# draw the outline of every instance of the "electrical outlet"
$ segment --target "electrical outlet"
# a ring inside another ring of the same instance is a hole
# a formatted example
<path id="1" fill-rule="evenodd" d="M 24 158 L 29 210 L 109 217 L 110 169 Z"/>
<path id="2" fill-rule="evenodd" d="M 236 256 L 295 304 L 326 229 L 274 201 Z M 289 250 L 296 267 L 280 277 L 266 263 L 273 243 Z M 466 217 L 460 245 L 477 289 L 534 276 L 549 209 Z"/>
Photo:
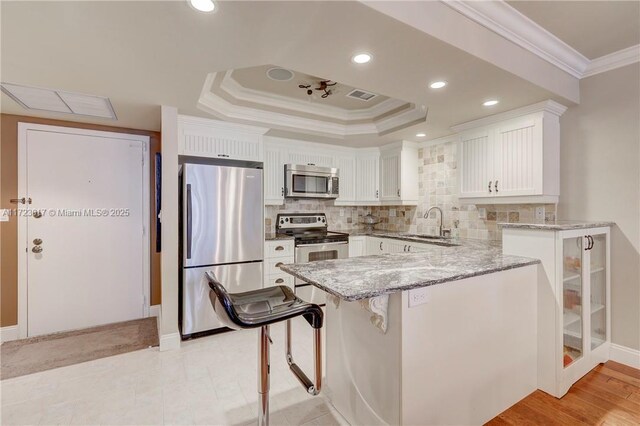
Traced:
<path id="1" fill-rule="evenodd" d="M 429 299 L 429 292 L 428 294 L 429 288 L 427 287 L 423 287 L 417 289 L 409 290 L 408 294 L 409 302 L 408 300 L 409 308 L 414 307 L 428 303 Z"/>
<path id="2" fill-rule="evenodd" d="M 340 217 L 344 217 L 345 213 L 345 209 L 340 209 L 339 213 Z"/>
<path id="3" fill-rule="evenodd" d="M 535 219 L 541 221 L 545 219 L 545 210 L 544 206 L 540 206 L 535 208 Z"/>
<path id="4" fill-rule="evenodd" d="M 478 215 L 479 219 L 486 219 L 487 217 L 487 213 L 486 208 L 479 208 L 478 211 Z"/>
<path id="5" fill-rule="evenodd" d="M 396 215 L 396 210 L 395 208 L 391 208 L 390 210 L 389 208 L 389 217 L 395 217 Z"/>

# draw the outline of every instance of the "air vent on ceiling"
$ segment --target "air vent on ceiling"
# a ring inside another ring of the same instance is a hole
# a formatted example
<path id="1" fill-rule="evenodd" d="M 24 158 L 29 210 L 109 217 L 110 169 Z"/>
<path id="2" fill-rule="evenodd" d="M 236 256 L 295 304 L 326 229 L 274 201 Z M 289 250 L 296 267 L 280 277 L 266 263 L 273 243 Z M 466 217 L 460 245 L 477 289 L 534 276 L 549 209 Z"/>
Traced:
<path id="1" fill-rule="evenodd" d="M 117 119 L 115 112 L 109 99 L 104 97 L 74 93 L 57 90 L 40 88 L 25 86 L 9 83 L 0 83 L 1 90 L 26 109 L 72 114 L 112 119 Z"/>
<path id="2" fill-rule="evenodd" d="M 275 67 L 271 68 L 267 71 L 267 75 L 270 79 L 278 81 L 289 81 L 293 79 L 294 75 L 295 74 L 291 71 L 283 68 Z"/>
<path id="3" fill-rule="evenodd" d="M 378 95 L 376 95 L 376 94 L 359 89 L 354 89 L 346 95 L 348 97 L 358 99 L 364 101 L 369 101 Z"/>

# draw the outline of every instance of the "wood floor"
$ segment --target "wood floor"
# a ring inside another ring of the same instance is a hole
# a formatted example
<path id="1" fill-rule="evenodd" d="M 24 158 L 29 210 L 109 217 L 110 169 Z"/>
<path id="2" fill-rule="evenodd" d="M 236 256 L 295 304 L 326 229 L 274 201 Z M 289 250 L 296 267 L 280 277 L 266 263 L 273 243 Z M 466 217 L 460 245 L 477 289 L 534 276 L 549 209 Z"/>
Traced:
<path id="1" fill-rule="evenodd" d="M 640 370 L 635 369 L 609 360 L 606 364 L 597 367 L 575 384 L 563 398 L 558 399 L 538 390 L 533 393 L 496 417 L 486 424 L 492 426 L 507 425 L 640 425 Z"/>

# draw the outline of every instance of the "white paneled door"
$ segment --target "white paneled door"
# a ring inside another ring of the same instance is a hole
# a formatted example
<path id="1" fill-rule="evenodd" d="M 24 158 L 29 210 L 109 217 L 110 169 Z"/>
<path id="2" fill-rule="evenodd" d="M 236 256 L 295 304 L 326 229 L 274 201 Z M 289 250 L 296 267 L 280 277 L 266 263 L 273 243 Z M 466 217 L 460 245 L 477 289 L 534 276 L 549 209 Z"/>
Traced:
<path id="1" fill-rule="evenodd" d="M 148 219 L 148 179 L 145 175 L 146 137 L 87 131 L 41 126 L 51 130 L 43 130 L 31 127 L 21 129 L 20 163 L 21 167 L 20 191 L 33 202 L 23 206 L 29 212 L 20 224 L 19 236 L 23 253 L 19 301 L 19 311 L 21 335 L 26 324 L 27 335 L 32 336 L 140 318 L 148 314 L 146 303 L 148 288 L 148 240 L 146 226 Z"/>

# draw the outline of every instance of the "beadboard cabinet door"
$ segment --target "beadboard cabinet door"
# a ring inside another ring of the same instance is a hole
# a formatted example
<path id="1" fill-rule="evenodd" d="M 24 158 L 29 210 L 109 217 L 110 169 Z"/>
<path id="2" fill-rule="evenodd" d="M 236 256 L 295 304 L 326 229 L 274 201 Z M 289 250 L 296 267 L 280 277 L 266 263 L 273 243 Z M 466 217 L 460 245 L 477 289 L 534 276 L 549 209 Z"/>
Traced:
<path id="1" fill-rule="evenodd" d="M 380 154 L 376 152 L 377 153 L 361 154 L 356 157 L 356 201 L 361 202 L 379 202 L 379 168 Z"/>
<path id="2" fill-rule="evenodd" d="M 305 165 L 309 165 L 325 167 L 335 167 L 333 154 L 328 146 L 326 152 L 316 151 L 309 151 L 309 149 L 297 149 L 295 146 L 289 149 L 287 164 Z"/>
<path id="3" fill-rule="evenodd" d="M 337 155 L 335 158 L 334 167 L 339 168 L 339 196 L 335 201 L 335 205 L 349 205 L 356 201 L 356 155 Z"/>
<path id="4" fill-rule="evenodd" d="M 180 115 L 178 119 L 178 155 L 250 161 L 263 161 L 263 135 L 268 129 L 201 118 Z"/>
<path id="5" fill-rule="evenodd" d="M 265 205 L 282 205 L 284 202 L 284 167 L 287 156 L 287 151 L 282 147 L 265 143 L 264 148 L 264 193 Z"/>
<path id="6" fill-rule="evenodd" d="M 493 175 L 494 185 L 494 196 L 498 197 L 513 196 L 536 195 L 542 194 L 542 153 L 543 144 L 542 137 L 542 121 L 541 116 L 513 121 L 497 127 L 494 134 L 495 140 L 495 166 Z"/>
<path id="7" fill-rule="evenodd" d="M 459 147 L 460 197 L 489 197 L 494 195 L 494 187 L 495 177 L 494 168 L 496 152 L 494 139 L 492 132 L 488 129 L 481 129 L 483 130 L 464 133 L 460 136 Z"/>
<path id="8" fill-rule="evenodd" d="M 380 199 L 383 201 L 393 201 L 400 200 L 401 174 L 401 149 L 381 153 L 380 160 Z"/>

